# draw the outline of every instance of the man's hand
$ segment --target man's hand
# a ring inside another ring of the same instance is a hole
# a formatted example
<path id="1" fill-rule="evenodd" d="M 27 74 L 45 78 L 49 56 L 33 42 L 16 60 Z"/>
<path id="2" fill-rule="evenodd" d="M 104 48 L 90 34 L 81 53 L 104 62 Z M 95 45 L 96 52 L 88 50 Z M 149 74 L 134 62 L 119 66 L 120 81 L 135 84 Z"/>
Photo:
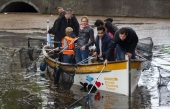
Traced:
<path id="1" fill-rule="evenodd" d="M 45 31 L 45 34 L 48 34 L 48 31 Z"/>
<path id="2" fill-rule="evenodd" d="M 97 52 L 94 52 L 92 56 L 94 57 L 97 56 Z"/>
<path id="3" fill-rule="evenodd" d="M 70 45 L 74 43 L 78 38 L 76 38 L 70 42 Z"/>
<path id="4" fill-rule="evenodd" d="M 124 55 L 128 55 L 129 59 L 130 57 L 131 59 L 132 55 L 131 53 L 127 53 Z"/>
<path id="5" fill-rule="evenodd" d="M 135 49 L 135 52 L 136 56 L 139 56 L 139 54 Z"/>
<path id="6" fill-rule="evenodd" d="M 99 54 L 98 57 L 101 58 L 102 58 L 102 54 Z"/>
<path id="7" fill-rule="evenodd" d="M 107 59 L 106 59 L 103 64 L 105 65 L 103 66 L 106 66 L 108 62 Z"/>
<path id="8" fill-rule="evenodd" d="M 81 50 L 85 50 L 85 46 L 83 46 L 82 45 Z"/>
<path id="9" fill-rule="evenodd" d="M 54 51 L 59 51 L 59 47 L 58 47 L 54 49 L 56 50 Z"/>
<path id="10" fill-rule="evenodd" d="M 69 45 L 73 44 L 75 40 L 72 40 Z"/>
<path id="11" fill-rule="evenodd" d="M 78 38 L 76 38 L 70 42 L 70 45 L 74 43 Z"/>

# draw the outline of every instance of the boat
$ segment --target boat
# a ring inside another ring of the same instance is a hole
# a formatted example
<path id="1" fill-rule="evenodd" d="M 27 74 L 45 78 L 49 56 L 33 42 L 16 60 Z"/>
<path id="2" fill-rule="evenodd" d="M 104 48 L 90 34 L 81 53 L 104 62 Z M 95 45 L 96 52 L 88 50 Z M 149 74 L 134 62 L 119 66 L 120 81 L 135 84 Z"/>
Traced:
<path id="1" fill-rule="evenodd" d="M 62 82 L 66 82 L 65 85 L 70 83 L 70 82 L 74 84 L 77 85 L 82 86 L 82 84 L 86 84 L 88 86 L 91 84 L 98 90 L 113 92 L 121 94 L 128 96 L 131 96 L 137 85 L 143 68 L 142 67 L 142 63 L 146 61 L 146 60 L 141 58 L 137 59 L 129 59 L 127 56 L 125 60 L 117 61 L 113 61 L 108 63 L 107 66 L 104 66 L 103 63 L 98 63 L 78 64 L 72 64 L 60 62 L 50 57 L 49 52 L 49 51 L 45 50 L 49 48 L 49 46 L 47 45 L 45 45 L 42 50 L 42 51 L 44 58 L 45 61 L 48 66 L 48 71 L 50 68 L 53 69 L 60 67 L 65 73 L 61 74 L 60 78 L 63 79 Z M 70 78 L 65 75 L 66 74 L 72 75 L 72 77 Z M 66 81 L 62 78 L 66 78 L 69 80 L 67 81 Z M 72 80 L 70 81 L 70 79 L 74 79 Z"/>

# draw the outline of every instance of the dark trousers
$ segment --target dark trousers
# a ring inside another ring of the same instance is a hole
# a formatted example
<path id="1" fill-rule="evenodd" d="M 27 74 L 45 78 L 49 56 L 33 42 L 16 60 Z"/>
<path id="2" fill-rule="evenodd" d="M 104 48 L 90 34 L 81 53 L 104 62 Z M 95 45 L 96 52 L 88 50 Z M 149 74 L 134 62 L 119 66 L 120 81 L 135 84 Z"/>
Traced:
<path id="1" fill-rule="evenodd" d="M 76 63 L 78 63 L 82 61 L 83 60 L 87 59 L 89 54 L 89 50 L 88 49 L 82 50 L 80 48 L 76 48 Z M 88 63 L 88 59 L 87 61 L 82 62 L 84 63 Z"/>
<path id="2" fill-rule="evenodd" d="M 61 72 L 61 68 L 59 67 L 55 68 L 54 69 L 54 83 L 55 85 L 59 83 L 60 76 Z"/>
<path id="3" fill-rule="evenodd" d="M 73 55 L 63 55 L 63 61 L 64 63 L 68 63 L 75 64 L 76 63 L 75 60 L 75 56 Z"/>
<path id="4" fill-rule="evenodd" d="M 54 48 L 57 48 L 58 46 L 57 40 L 57 36 L 55 34 L 54 39 Z"/>
<path id="5" fill-rule="evenodd" d="M 58 60 L 61 62 L 62 62 L 62 53 L 58 54 L 60 52 L 58 51 L 54 51 L 54 59 L 59 58 Z M 61 47 L 63 45 L 60 43 L 56 43 L 55 45 L 54 43 L 54 48 Z"/>
<path id="6" fill-rule="evenodd" d="M 54 69 L 54 84 L 60 83 L 59 82 L 61 70 L 61 68 L 59 67 L 55 68 Z M 58 51 L 54 51 L 54 59 L 59 58 L 58 61 L 62 62 L 62 53 L 58 54 L 60 52 Z M 60 47 L 63 45 L 60 43 L 56 43 L 54 46 L 54 48 Z"/>

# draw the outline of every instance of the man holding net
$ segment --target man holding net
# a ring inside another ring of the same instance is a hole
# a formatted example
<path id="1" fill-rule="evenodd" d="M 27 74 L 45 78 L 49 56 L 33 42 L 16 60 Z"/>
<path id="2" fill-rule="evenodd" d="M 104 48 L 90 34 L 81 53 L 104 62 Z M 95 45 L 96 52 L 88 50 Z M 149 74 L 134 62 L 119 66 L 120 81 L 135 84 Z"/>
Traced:
<path id="1" fill-rule="evenodd" d="M 123 27 L 125 28 L 122 28 L 116 31 L 114 38 L 113 38 L 108 47 L 106 55 L 106 60 L 104 61 L 104 65 L 106 65 L 108 61 L 112 61 L 114 54 L 113 56 L 113 51 L 116 47 L 117 59 L 118 60 L 123 60 L 125 59 L 125 55 L 127 55 L 129 58 L 134 59 L 135 59 L 135 49 L 138 42 L 138 37 L 136 33 L 132 28 L 128 27 Z"/>

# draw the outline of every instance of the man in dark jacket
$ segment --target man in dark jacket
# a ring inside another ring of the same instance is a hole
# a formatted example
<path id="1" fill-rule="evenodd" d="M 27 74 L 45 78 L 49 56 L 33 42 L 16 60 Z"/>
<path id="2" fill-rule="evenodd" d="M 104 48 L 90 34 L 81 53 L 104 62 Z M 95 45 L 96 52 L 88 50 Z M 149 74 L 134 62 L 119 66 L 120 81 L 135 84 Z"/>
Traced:
<path id="1" fill-rule="evenodd" d="M 78 38 L 79 32 L 79 26 L 80 28 L 78 21 L 73 12 L 72 10 L 72 15 L 71 20 L 73 31 L 76 37 L 77 36 Z"/>
<path id="2" fill-rule="evenodd" d="M 110 43 L 107 50 L 106 59 L 104 63 L 104 65 L 106 65 L 108 60 L 109 62 L 112 57 L 113 55 L 113 51 L 116 47 L 117 56 L 118 60 L 123 60 L 125 59 L 125 55 L 126 55 L 130 58 L 135 59 L 135 49 L 138 42 L 138 37 L 136 33 L 132 28 L 126 27 L 124 28 L 122 28 L 117 31 L 116 32 L 114 37 Z"/>
<path id="3" fill-rule="evenodd" d="M 61 37 L 61 33 L 63 38 L 65 35 L 63 37 L 63 33 L 65 34 L 65 28 L 68 27 L 72 27 L 75 35 L 78 36 L 79 30 L 79 24 L 76 17 L 75 16 L 74 14 L 73 16 L 73 10 L 71 8 L 67 8 L 66 11 L 61 7 L 58 7 L 57 9 L 59 16 L 55 21 L 52 28 L 47 32 L 50 34 L 54 34 L 54 39 L 55 43 L 54 44 L 54 48 L 56 48 L 62 44 L 58 43 L 62 41 L 60 40 L 63 39 L 59 37 Z M 68 16 L 69 13 L 71 13 L 71 17 L 68 17 L 66 21 L 66 17 L 64 16 Z M 61 30 L 60 27 L 63 27 Z M 59 22 L 59 24 L 56 23 Z M 61 25 L 65 24 L 64 25 L 64 26 Z M 67 14 L 66 12 L 67 10 Z M 63 20 L 64 18 L 64 22 Z"/>
<path id="4" fill-rule="evenodd" d="M 56 28 L 58 18 L 62 16 L 63 15 L 65 15 L 65 12 L 63 8 L 62 7 L 58 7 L 57 10 L 57 11 L 59 15 L 59 17 L 55 20 L 52 28 L 45 32 L 47 35 L 47 33 L 55 35 L 54 36 L 54 41 L 56 41 L 56 37 L 57 38 L 55 30 Z M 58 47 L 58 43 L 56 42 L 54 42 L 54 48 Z"/>
<path id="5" fill-rule="evenodd" d="M 95 44 L 96 48 L 93 54 L 93 56 L 97 56 L 98 63 L 99 62 L 103 62 L 106 58 L 106 56 L 107 48 L 111 40 L 110 35 L 105 32 L 105 28 L 102 26 L 101 26 L 97 27 L 97 29 L 98 35 L 97 35 Z"/>
<path id="6" fill-rule="evenodd" d="M 61 41 L 63 37 L 65 37 L 66 36 L 65 31 L 66 28 L 69 27 L 73 28 L 73 31 L 76 36 L 78 35 L 79 28 L 79 24 L 76 18 L 73 14 L 73 10 L 69 8 L 65 10 L 65 15 L 62 15 L 62 16 L 58 18 L 55 31 L 57 36 L 56 41 Z"/>
<path id="7" fill-rule="evenodd" d="M 56 24 L 54 31 L 55 30 L 56 39 L 53 41 L 60 42 L 56 47 L 55 45 L 55 48 L 59 47 L 59 49 L 62 45 L 61 42 L 64 37 L 66 36 L 66 32 L 65 31 L 67 27 L 71 27 L 73 29 L 73 33 L 77 36 L 78 36 L 79 28 L 79 24 L 76 18 L 73 14 L 73 10 L 71 8 L 67 8 L 65 11 L 65 14 L 58 18 Z M 61 69 L 59 68 L 57 69 L 56 69 L 54 77 L 55 78 L 55 82 L 54 84 L 58 83 L 60 75 Z M 59 57 L 59 61 L 64 61 L 62 60 L 62 56 L 60 53 Z M 56 56 L 53 57 L 57 58 L 56 52 L 55 54 Z"/>
<path id="8" fill-rule="evenodd" d="M 48 33 L 50 34 L 54 34 L 55 36 L 55 29 L 54 31 L 57 21 L 57 20 L 60 16 L 65 15 L 65 12 L 63 8 L 62 7 L 58 7 L 57 10 L 57 11 L 59 15 L 58 17 L 55 21 L 52 28 L 50 29 L 49 29 Z"/>

